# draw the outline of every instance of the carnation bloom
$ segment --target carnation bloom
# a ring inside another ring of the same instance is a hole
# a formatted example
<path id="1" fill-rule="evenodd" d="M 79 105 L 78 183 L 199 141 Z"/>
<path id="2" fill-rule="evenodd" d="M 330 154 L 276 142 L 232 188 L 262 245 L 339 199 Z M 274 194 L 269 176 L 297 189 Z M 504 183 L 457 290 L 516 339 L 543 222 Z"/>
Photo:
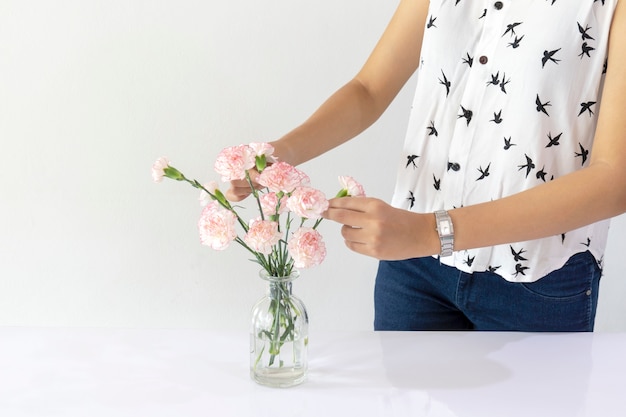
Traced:
<path id="1" fill-rule="evenodd" d="M 225 250 L 229 245 L 237 236 L 235 228 L 236 216 L 232 212 L 221 207 L 217 201 L 211 201 L 202 211 L 198 224 L 200 239 L 202 244 L 210 247 L 215 250 Z"/>
<path id="2" fill-rule="evenodd" d="M 246 179 L 246 171 L 254 167 L 255 165 L 255 151 L 248 145 L 239 145 L 237 146 L 227 147 L 221 151 L 216 159 L 214 167 L 215 171 L 221 175 L 222 181 L 228 181 Z"/>
<path id="3" fill-rule="evenodd" d="M 324 193 L 314 188 L 306 186 L 300 186 L 295 189 L 287 201 L 286 205 L 289 210 L 304 218 L 317 219 L 321 217 L 323 212 L 328 209 L 329 203 L 324 194 Z"/>
<path id="4" fill-rule="evenodd" d="M 364 189 L 361 184 L 356 181 L 353 177 L 347 176 L 339 176 L 339 182 L 342 188 L 341 192 L 345 192 L 345 195 L 353 197 L 365 197 Z"/>
<path id="5" fill-rule="evenodd" d="M 274 148 L 271 144 L 267 143 L 250 143 L 249 145 L 252 149 L 254 152 L 256 156 L 260 156 L 265 155 L 268 159 L 272 157 L 273 157 Z"/>
<path id="6" fill-rule="evenodd" d="M 294 233 L 288 243 L 288 249 L 294 261 L 294 266 L 297 268 L 309 268 L 318 265 L 323 261 L 326 255 L 326 248 L 321 235 L 318 231 L 312 228 L 305 227 L 301 227 Z"/>
<path id="7" fill-rule="evenodd" d="M 284 213 L 287 209 L 284 202 L 284 197 L 278 198 L 278 195 L 274 192 L 270 192 L 263 194 L 259 197 L 262 211 L 265 216 L 272 216 Z"/>
<path id="8" fill-rule="evenodd" d="M 203 184 L 204 189 L 201 189 L 200 194 L 198 198 L 200 205 L 204 207 L 205 206 L 212 201 L 212 197 L 205 191 L 205 189 L 209 192 L 215 195 L 215 192 L 218 188 L 218 184 L 214 181 L 210 181 L 210 182 Z"/>
<path id="9" fill-rule="evenodd" d="M 159 157 L 155 162 L 152 167 L 152 178 L 154 182 L 158 183 L 162 182 L 164 174 L 164 170 L 169 166 L 169 160 L 165 157 Z"/>
<path id="10" fill-rule="evenodd" d="M 257 182 L 271 191 L 276 192 L 281 192 L 289 193 L 293 191 L 296 187 L 307 184 L 309 180 L 308 176 L 291 165 L 284 162 L 278 162 L 267 167 L 258 177 Z"/>
<path id="11" fill-rule="evenodd" d="M 245 243 L 253 250 L 264 254 L 271 254 L 274 245 L 277 245 L 282 236 L 278 229 L 278 223 L 274 221 L 262 220 L 258 218 L 251 221 L 248 231 L 244 238 Z"/>

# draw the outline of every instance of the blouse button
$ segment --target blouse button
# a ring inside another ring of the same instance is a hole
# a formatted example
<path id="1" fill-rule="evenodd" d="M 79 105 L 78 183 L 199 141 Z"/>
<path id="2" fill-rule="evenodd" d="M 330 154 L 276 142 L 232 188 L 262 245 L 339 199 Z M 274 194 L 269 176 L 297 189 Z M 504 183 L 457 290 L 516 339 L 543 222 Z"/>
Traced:
<path id="1" fill-rule="evenodd" d="M 483 65 L 487 63 L 488 61 L 488 57 L 486 56 L 481 56 L 479 59 L 480 64 L 484 64 Z"/>
<path id="2" fill-rule="evenodd" d="M 454 171 L 459 171 L 460 169 L 460 164 L 459 164 L 455 162 L 453 163 L 449 163 L 448 165 L 450 170 L 451 168 Z"/>
<path id="3" fill-rule="evenodd" d="M 500 1 L 496 1 L 494 4 L 495 9 L 497 10 L 501 10 L 503 7 L 503 3 Z"/>

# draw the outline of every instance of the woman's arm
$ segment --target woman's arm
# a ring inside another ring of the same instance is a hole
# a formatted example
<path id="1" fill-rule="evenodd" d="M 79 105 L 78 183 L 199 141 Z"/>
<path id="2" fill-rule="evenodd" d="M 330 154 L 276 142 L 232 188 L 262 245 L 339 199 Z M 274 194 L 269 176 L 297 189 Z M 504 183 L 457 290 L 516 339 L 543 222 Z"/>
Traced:
<path id="1" fill-rule="evenodd" d="M 351 139 L 363 131 L 378 119 L 414 72 L 418 66 L 424 28 L 429 0 L 402 0 L 376 46 L 358 74 L 321 105 L 308 120 L 273 143 L 275 154 L 280 160 L 297 165 L 309 160 Z M 245 182 L 233 182 L 227 196 L 230 200 L 238 201 L 249 195 L 249 185 Z"/>
<path id="2" fill-rule="evenodd" d="M 626 5 L 619 1 L 613 20 L 609 45 L 609 63 L 605 81 L 602 103 L 589 166 L 578 171 L 523 192 L 498 200 L 451 210 L 455 233 L 455 251 L 535 239 L 560 234 L 600 220 L 618 215 L 626 211 L 626 76 Z M 437 254 L 440 249 L 433 213 L 419 214 L 393 208 L 377 199 L 337 199 L 332 201 L 326 217 L 349 226 L 341 228 L 347 246 L 355 251 L 381 259 L 400 259 Z"/>
<path id="3" fill-rule="evenodd" d="M 425 0 L 402 0 L 386 29 L 367 61 L 357 75 L 335 93 L 307 120 L 301 125 L 273 143 L 279 158 L 293 165 L 297 165 L 315 157 L 343 143 L 361 133 L 379 118 L 418 66 L 425 21 L 429 2 Z"/>

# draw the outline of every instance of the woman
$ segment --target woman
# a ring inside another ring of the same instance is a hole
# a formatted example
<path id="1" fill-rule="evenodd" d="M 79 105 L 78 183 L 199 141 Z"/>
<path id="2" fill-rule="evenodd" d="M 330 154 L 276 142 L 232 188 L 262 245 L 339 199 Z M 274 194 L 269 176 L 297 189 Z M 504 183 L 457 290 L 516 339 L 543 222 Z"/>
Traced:
<path id="1" fill-rule="evenodd" d="M 626 76 L 626 6 L 616 0 L 536 0 L 521 2 L 510 0 L 402 0 L 388 27 L 360 72 L 325 102 L 306 122 L 273 143 L 279 158 L 297 166 L 360 134 L 380 116 L 412 74 L 418 70 L 416 92 L 392 204 L 373 198 L 332 200 L 325 217 L 343 224 L 342 232 L 347 248 L 381 260 L 375 289 L 375 328 L 379 330 L 435 330 L 458 329 L 542 331 L 593 331 L 602 259 L 610 218 L 626 211 L 626 117 Z M 235 201 L 246 197 L 245 184 L 234 182 L 227 196 Z"/>

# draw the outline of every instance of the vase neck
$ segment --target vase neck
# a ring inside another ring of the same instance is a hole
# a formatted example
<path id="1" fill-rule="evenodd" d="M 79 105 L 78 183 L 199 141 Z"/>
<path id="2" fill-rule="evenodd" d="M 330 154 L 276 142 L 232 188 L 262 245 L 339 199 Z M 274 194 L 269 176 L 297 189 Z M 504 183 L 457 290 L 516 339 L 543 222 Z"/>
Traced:
<path id="1" fill-rule="evenodd" d="M 286 296 L 290 296 L 292 292 L 292 285 L 291 281 L 270 281 L 268 286 L 267 295 L 272 299 L 278 299 Z"/>
<path id="2" fill-rule="evenodd" d="M 264 270 L 261 270 L 259 274 L 262 279 L 268 282 L 268 287 L 267 294 L 269 298 L 275 299 L 279 299 L 286 296 L 288 297 L 291 296 L 292 286 L 292 281 L 299 277 L 299 272 L 295 270 L 288 276 L 277 277 L 271 276 Z"/>

